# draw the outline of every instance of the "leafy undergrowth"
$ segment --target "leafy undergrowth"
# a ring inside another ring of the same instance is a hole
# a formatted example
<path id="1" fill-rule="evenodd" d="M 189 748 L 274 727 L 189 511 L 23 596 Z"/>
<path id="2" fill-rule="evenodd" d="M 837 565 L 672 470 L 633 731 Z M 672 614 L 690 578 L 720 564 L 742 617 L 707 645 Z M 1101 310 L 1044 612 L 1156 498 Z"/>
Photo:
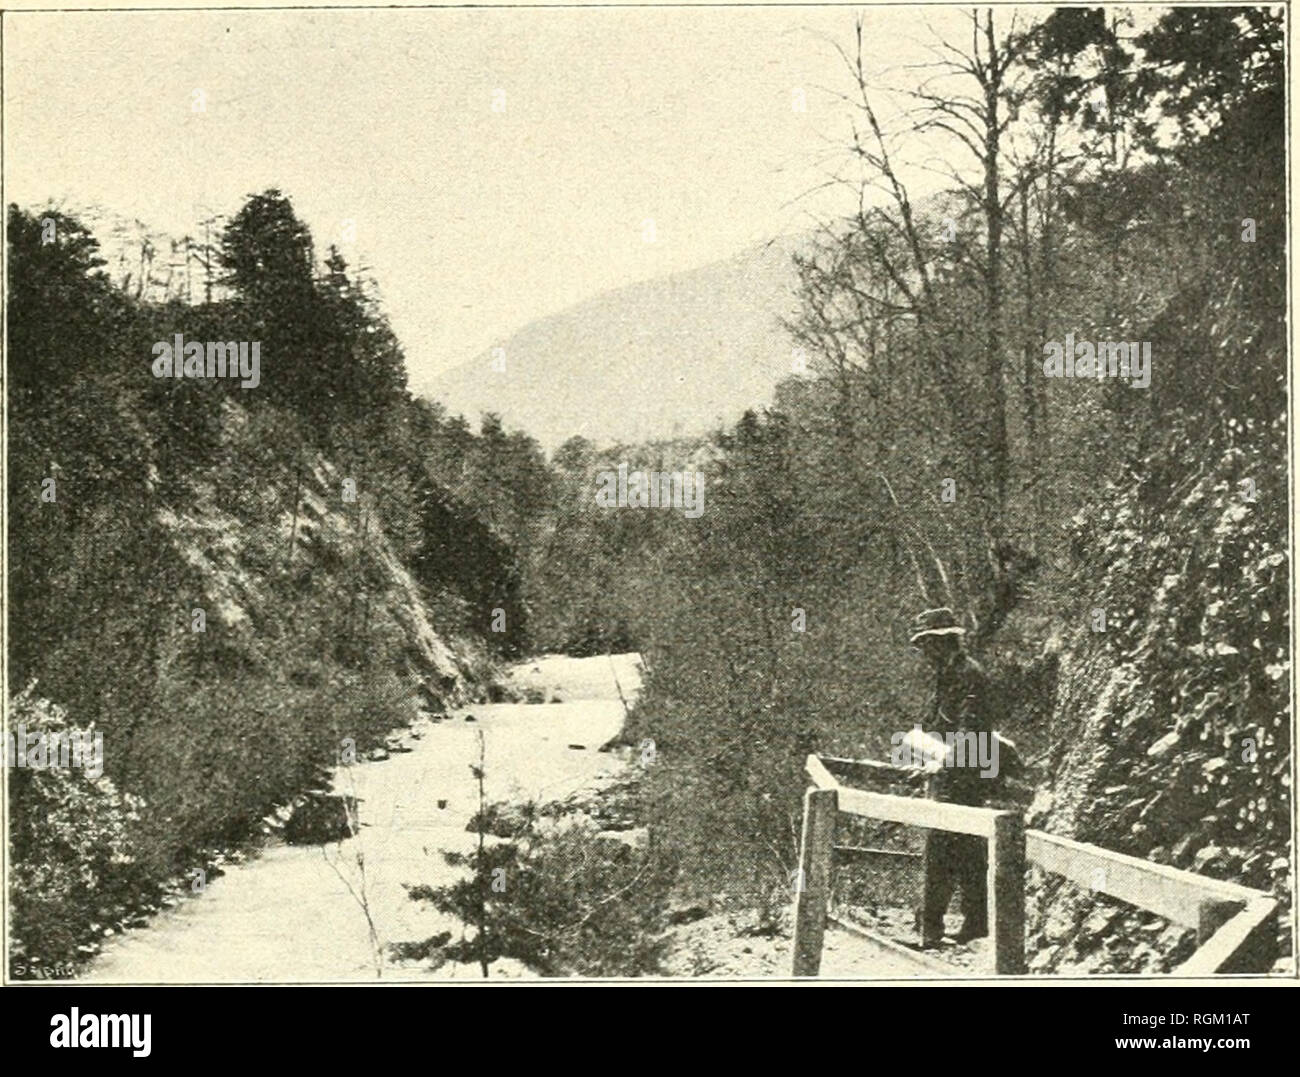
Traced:
<path id="1" fill-rule="evenodd" d="M 1119 410 L 1149 409 L 1132 450 L 1130 468 L 1095 506 L 1072 520 L 1074 627 L 1061 651 L 1056 703 L 1049 732 L 1051 780 L 1030 808 L 1029 825 L 1132 855 L 1271 893 L 1280 898 L 1278 966 L 1293 952 L 1289 934 L 1292 718 L 1289 606 L 1290 582 L 1286 394 L 1286 288 L 1280 239 L 1267 247 L 1233 241 L 1221 244 L 1208 274 L 1169 303 L 1146 331 L 1159 364 L 1150 396 Z M 1056 879 L 1035 878 L 1031 884 L 1027 932 L 1032 968 L 1041 971 L 1169 972 L 1195 948 L 1192 933 Z M 1259 201 L 1280 213 L 1280 188 L 1265 187 Z"/>
<path id="2" fill-rule="evenodd" d="M 86 941 L 87 925 L 105 917 L 106 882 L 131 864 L 128 828 L 138 820 L 142 801 L 119 791 L 108 776 L 91 779 L 80 769 L 16 767 L 10 771 L 12 873 L 10 887 L 13 934 L 10 959 L 15 975 L 25 976 L 26 969 L 60 966 L 81 958 L 78 947 Z M 64 709 L 34 696 L 30 686 L 11 700 L 10 720 L 31 735 L 93 735 L 93 730 L 78 729 L 68 722 Z"/>
<path id="3" fill-rule="evenodd" d="M 627 783 L 616 783 L 599 796 L 576 794 L 567 801 L 544 805 L 491 803 L 473 817 L 469 828 L 491 836 L 480 851 L 442 854 L 449 865 L 465 871 L 460 879 L 446 886 L 407 886 L 410 899 L 430 903 L 441 912 L 453 914 L 470 929 L 454 943 L 447 933 L 392 949 L 396 960 L 418 960 L 435 969 L 448 962 L 489 964 L 510 958 L 545 976 L 630 977 L 659 974 L 666 947 L 667 909 L 676 867 L 652 846 L 626 809 L 630 793 Z"/>
<path id="4" fill-rule="evenodd" d="M 1064 659 L 1052 734 L 1054 780 L 1031 809 L 1030 826 L 1276 894 L 1283 902 L 1279 923 L 1286 923 L 1290 899 L 1291 734 L 1285 431 L 1279 420 L 1256 449 L 1233 445 L 1199 473 L 1192 467 L 1167 497 L 1155 497 L 1149 483 L 1136 483 L 1089 520 L 1076 520 L 1075 538 L 1084 555 L 1080 576 L 1083 602 L 1107 613 L 1105 632 L 1080 631 Z M 1031 888 L 1029 938 L 1034 967 L 1043 971 L 1169 971 L 1189 954 L 1188 932 L 1068 886 L 1041 880 Z M 1279 928 L 1279 953 L 1290 954 L 1289 932 Z M 1173 448 L 1158 462 L 1168 468 L 1180 463 Z"/>

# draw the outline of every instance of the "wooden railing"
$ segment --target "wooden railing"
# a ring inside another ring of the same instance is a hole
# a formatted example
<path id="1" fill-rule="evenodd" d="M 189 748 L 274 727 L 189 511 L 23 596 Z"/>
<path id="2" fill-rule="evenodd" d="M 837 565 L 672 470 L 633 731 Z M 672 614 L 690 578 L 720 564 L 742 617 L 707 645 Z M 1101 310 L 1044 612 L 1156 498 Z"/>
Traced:
<path id="1" fill-rule="evenodd" d="M 1035 830 L 1027 830 L 1026 847 L 1028 861 L 1083 888 L 1095 890 L 1161 916 L 1173 923 L 1198 930 L 1198 950 L 1175 970 L 1175 974 L 1199 976 L 1230 972 L 1266 972 L 1276 959 L 1276 899 L 1263 892 Z"/>
<path id="2" fill-rule="evenodd" d="M 1276 901 L 1265 893 L 1042 832 L 1025 829 L 1020 811 L 965 806 L 929 799 L 876 793 L 844 785 L 842 780 L 900 774 L 904 769 L 880 762 L 823 758 L 810 754 L 805 767 L 811 784 L 805 796 L 795 914 L 793 975 L 814 977 L 819 973 L 831 891 L 837 815 L 844 814 L 982 837 L 989 843 L 987 879 L 992 970 L 1000 974 L 1024 974 L 1025 868 L 1030 864 L 1198 931 L 1198 950 L 1176 970 L 1176 974 L 1200 976 L 1231 972 L 1267 972 L 1276 958 Z M 910 954 L 918 968 L 934 972 L 934 960 Z"/>

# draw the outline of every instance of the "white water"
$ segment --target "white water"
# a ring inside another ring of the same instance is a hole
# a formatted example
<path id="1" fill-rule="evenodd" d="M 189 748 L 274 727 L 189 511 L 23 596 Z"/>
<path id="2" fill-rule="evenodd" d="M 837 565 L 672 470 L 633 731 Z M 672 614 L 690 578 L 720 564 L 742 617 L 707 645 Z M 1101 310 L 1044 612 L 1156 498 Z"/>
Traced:
<path id="1" fill-rule="evenodd" d="M 108 940 L 83 981 L 133 983 L 299 981 L 375 981 L 376 965 L 363 910 L 331 864 L 361 893 L 356 853 L 364 853 L 367 901 L 382 943 L 420 940 L 444 930 L 459 938 L 460 923 L 408 898 L 401 884 L 445 884 L 457 876 L 440 855 L 445 850 L 469 851 L 478 839 L 464 828 L 477 807 L 477 786 L 469 767 L 478 760 L 477 730 L 483 732 L 487 799 L 557 799 L 622 766 L 614 755 L 596 751 L 621 728 L 624 713 L 614 681 L 614 670 L 629 704 L 639 685 L 636 655 L 578 659 L 554 655 L 518 667 L 516 682 L 558 691 L 563 703 L 478 705 L 455 711 L 447 722 L 422 725 L 422 737 L 408 741 L 413 750 L 382 761 L 359 763 L 339 773 L 335 786 L 360 797 L 361 834 L 339 846 L 271 846 L 207 884 L 205 891 L 154 917 L 148 925 Z M 384 980 L 479 978 L 478 966 L 449 964 L 434 972 L 410 963 L 395 968 L 384 959 Z M 529 976 L 520 964 L 505 960 L 493 963 L 492 976 Z"/>

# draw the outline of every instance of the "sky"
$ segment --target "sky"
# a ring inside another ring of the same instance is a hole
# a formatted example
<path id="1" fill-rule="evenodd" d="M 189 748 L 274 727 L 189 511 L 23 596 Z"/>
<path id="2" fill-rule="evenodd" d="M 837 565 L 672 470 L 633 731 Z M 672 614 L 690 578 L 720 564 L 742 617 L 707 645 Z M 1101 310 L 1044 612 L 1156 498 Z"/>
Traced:
<path id="1" fill-rule="evenodd" d="M 335 241 L 351 263 L 369 267 L 406 354 L 413 389 L 503 340 L 530 321 L 612 288 L 714 262 L 774 236 L 800 233 L 851 205 L 849 191 L 825 182 L 846 165 L 850 81 L 832 42 L 852 47 L 854 8 L 793 8 L 9 13 L 5 25 L 5 201 L 36 209 L 52 199 L 72 207 L 96 204 L 177 237 L 211 213 L 234 214 L 248 194 L 275 186 L 286 192 L 314 234 L 319 252 Z M 929 59 L 919 8 L 880 8 L 866 11 L 869 65 L 879 75 Z M 963 40 L 961 9 L 928 8 L 923 17 L 934 28 Z"/>

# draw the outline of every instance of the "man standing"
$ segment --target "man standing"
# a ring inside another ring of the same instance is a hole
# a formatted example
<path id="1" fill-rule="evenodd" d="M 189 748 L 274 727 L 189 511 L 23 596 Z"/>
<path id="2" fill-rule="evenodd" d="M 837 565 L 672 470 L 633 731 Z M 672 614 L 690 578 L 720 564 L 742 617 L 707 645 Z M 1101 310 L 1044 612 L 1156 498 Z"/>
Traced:
<path id="1" fill-rule="evenodd" d="M 923 611 L 916 619 L 909 642 L 925 656 L 935 673 L 934 701 L 929 731 L 951 743 L 950 734 L 971 733 L 990 739 L 993 734 L 995 698 L 991 683 L 981 667 L 967 654 L 963 645 L 964 631 L 950 608 Z M 937 830 L 927 831 L 925 855 L 926 872 L 920 920 L 923 947 L 937 947 L 944 934 L 944 915 L 955 890 L 960 888 L 963 925 L 954 940 L 960 942 L 987 935 L 987 847 L 983 838 Z M 980 806 L 991 792 L 991 780 L 981 777 L 977 752 L 965 751 L 948 760 L 937 776 L 939 798 L 948 802 Z"/>

